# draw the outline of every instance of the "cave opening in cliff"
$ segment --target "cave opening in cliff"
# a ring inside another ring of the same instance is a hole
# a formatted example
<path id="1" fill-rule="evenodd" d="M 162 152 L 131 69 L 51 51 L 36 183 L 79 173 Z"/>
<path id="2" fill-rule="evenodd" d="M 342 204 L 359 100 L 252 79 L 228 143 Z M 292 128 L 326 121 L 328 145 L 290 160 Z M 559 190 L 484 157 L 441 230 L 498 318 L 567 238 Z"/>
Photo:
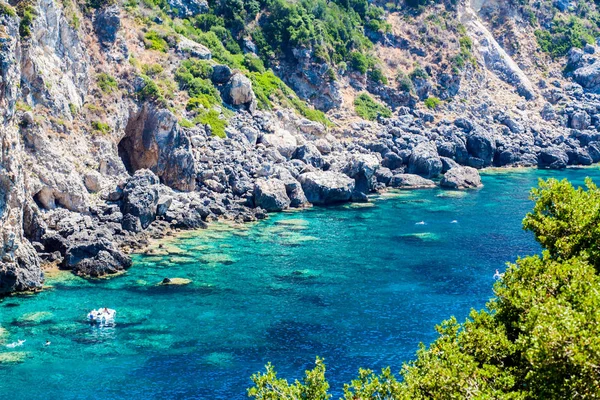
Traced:
<path id="1" fill-rule="evenodd" d="M 131 139 L 129 136 L 125 136 L 118 144 L 118 154 L 122 161 L 125 167 L 129 174 L 134 174 L 135 170 L 132 164 L 132 160 L 131 156 L 133 149 L 133 144 Z"/>

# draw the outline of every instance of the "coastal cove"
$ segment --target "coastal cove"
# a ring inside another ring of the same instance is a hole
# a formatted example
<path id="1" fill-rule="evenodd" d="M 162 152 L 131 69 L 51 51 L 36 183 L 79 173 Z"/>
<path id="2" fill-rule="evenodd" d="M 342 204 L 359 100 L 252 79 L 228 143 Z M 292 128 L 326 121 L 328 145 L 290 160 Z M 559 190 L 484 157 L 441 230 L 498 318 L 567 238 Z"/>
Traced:
<path id="1" fill-rule="evenodd" d="M 194 398 L 243 399 L 252 375 L 271 360 L 282 377 L 299 378 L 317 355 L 325 358 L 336 399 L 342 384 L 355 377 L 359 367 L 378 369 L 390 365 L 395 373 L 413 358 L 419 342 L 429 343 L 436 338 L 434 326 L 452 315 L 463 321 L 471 308 L 481 309 L 492 295 L 493 273 L 518 257 L 540 252 L 531 234 L 521 230 L 521 220 L 532 207 L 527 195 L 539 178 L 566 178 L 580 186 L 587 175 L 600 183 L 600 169 L 594 167 L 559 171 L 531 170 L 482 172 L 483 189 L 470 191 L 446 191 L 439 189 L 393 192 L 378 196 L 371 203 L 312 208 L 301 212 L 272 214 L 268 220 L 235 227 L 220 224 L 165 240 L 153 255 L 134 255 L 133 267 L 123 275 L 107 280 L 86 281 L 67 272 L 50 275 L 46 283 L 53 288 L 32 296 L 16 296 L 0 299 L 0 397 L 15 399 L 60 398 L 88 398 L 95 387 L 94 398 Z M 117 309 L 116 327 L 100 329 L 86 324 L 85 313 L 100 306 Z M 188 285 L 158 286 L 166 276 L 192 280 Z M 21 347 L 5 347 L 19 340 L 26 340 Z"/>

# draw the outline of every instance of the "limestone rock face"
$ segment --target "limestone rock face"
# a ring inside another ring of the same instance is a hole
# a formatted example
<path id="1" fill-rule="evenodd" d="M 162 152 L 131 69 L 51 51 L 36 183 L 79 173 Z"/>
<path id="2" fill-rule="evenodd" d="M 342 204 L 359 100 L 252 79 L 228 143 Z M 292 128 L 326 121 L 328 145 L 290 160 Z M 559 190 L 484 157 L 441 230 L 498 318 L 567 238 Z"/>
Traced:
<path id="1" fill-rule="evenodd" d="M 196 185 L 196 168 L 193 156 L 191 152 L 191 144 L 187 134 L 178 124 L 176 118 L 169 110 L 157 109 L 149 105 L 144 105 L 138 113 L 133 115 L 129 121 L 125 130 L 125 137 L 119 142 L 119 154 L 129 172 L 133 173 L 140 169 L 150 169 L 168 186 L 181 191 L 193 191 Z"/>
<path id="2" fill-rule="evenodd" d="M 27 200 L 23 163 L 23 146 L 18 129 L 12 122 L 17 93 L 14 82 L 18 81 L 19 71 L 18 61 L 15 56 L 20 48 L 18 40 L 19 34 L 17 21 L 5 15 L 0 15 L 0 26 L 4 28 L 9 37 L 2 37 L 0 44 L 0 224 L 0 295 L 15 291 L 21 291 L 41 288 L 44 278 L 40 265 L 40 260 L 34 248 L 24 236 L 23 228 L 24 224 L 24 210 Z"/>
<path id="3" fill-rule="evenodd" d="M 204 60 L 209 60 L 212 58 L 212 54 L 210 50 L 205 46 L 201 44 L 191 40 L 183 36 L 179 36 L 177 44 L 177 51 L 181 54 L 188 55 Z"/>
<path id="4" fill-rule="evenodd" d="M 70 24 L 64 13 L 63 8 L 54 0 L 39 0 L 35 5 L 37 15 L 45 16 L 41 18 L 35 18 L 31 27 L 32 35 L 30 45 L 23 47 L 21 70 L 21 77 L 22 87 L 27 88 L 28 96 L 36 103 L 44 104 L 50 108 L 59 110 L 66 115 L 70 114 L 70 103 L 79 109 L 83 104 L 84 96 L 87 94 L 90 82 L 88 70 L 89 66 L 89 57 L 77 32 Z M 47 73 L 50 71 L 61 71 L 58 73 Z"/>
<path id="5" fill-rule="evenodd" d="M 254 192 L 254 200 L 255 206 L 260 207 L 269 212 L 277 211 L 281 211 L 288 208 L 291 203 L 286 191 L 286 186 L 281 180 L 274 178 L 268 179 L 260 179 L 256 181 Z"/>
<path id="6" fill-rule="evenodd" d="M 355 187 L 355 181 L 344 174 L 328 171 L 317 171 L 301 174 L 299 178 L 302 188 L 309 202 L 313 204 L 329 204 L 333 203 L 346 202 L 350 200 Z"/>
<path id="7" fill-rule="evenodd" d="M 450 169 L 446 172 L 440 183 L 440 186 L 451 189 L 462 189 L 477 188 L 482 186 L 481 179 L 479 173 L 475 168 L 469 167 L 462 167 L 458 166 Z"/>

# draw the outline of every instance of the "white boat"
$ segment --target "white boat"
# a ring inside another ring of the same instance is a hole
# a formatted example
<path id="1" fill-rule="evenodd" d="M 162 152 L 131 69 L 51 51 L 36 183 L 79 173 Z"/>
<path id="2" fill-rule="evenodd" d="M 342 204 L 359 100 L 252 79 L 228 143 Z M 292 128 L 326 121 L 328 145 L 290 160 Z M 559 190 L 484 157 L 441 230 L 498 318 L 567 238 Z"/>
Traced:
<path id="1" fill-rule="evenodd" d="M 88 320 L 92 323 L 105 324 L 110 323 L 114 323 L 116 315 L 116 310 L 112 309 L 105 308 L 101 308 L 96 310 L 92 310 L 87 316 Z"/>

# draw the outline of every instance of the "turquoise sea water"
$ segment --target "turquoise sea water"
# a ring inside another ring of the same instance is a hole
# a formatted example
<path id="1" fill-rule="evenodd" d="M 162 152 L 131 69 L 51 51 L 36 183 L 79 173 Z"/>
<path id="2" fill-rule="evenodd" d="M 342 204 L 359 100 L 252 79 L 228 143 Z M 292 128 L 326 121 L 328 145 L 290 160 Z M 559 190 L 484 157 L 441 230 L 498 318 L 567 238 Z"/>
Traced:
<path id="1" fill-rule="evenodd" d="M 415 191 L 381 196 L 368 205 L 350 205 L 279 214 L 259 223 L 232 229 L 224 224 L 165 242 L 160 255 L 135 256 L 134 265 L 125 275 L 108 280 L 88 282 L 64 272 L 47 279 L 54 288 L 34 296 L 4 298 L 0 303 L 0 399 L 172 399 L 242 399 L 250 382 L 249 377 L 271 360 L 282 377 L 299 379 L 317 355 L 325 357 L 331 385 L 337 395 L 343 384 L 356 376 L 358 367 L 377 369 L 390 365 L 396 372 L 413 357 L 419 342 L 430 343 L 435 337 L 434 325 L 454 314 L 462 321 L 472 307 L 481 309 L 492 295 L 494 269 L 504 270 L 505 261 L 540 251 L 530 234 L 521 230 L 521 220 L 532 205 L 527 196 L 539 177 L 566 177 L 580 185 L 588 175 L 600 181 L 599 168 L 554 172 L 528 170 L 484 174 L 484 189 L 469 192 Z M 86 312 L 104 306 L 118 310 L 116 327 L 102 329 L 85 324 Z M 191 279 L 187 286 L 156 286 L 165 276 Z M 5 347 L 18 340 L 26 340 L 21 347 Z"/>

